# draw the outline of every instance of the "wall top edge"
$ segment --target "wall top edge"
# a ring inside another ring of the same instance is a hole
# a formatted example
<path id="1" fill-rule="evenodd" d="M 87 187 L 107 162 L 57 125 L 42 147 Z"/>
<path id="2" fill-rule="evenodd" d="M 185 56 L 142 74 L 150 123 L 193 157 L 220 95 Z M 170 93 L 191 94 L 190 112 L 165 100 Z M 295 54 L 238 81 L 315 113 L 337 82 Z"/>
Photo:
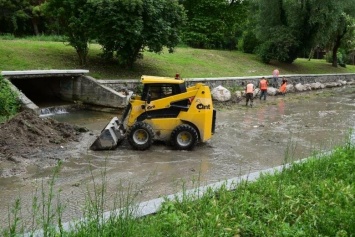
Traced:
<path id="1" fill-rule="evenodd" d="M 182 78 L 186 81 L 207 81 L 226 80 L 236 80 L 255 79 L 259 79 L 263 77 L 268 78 L 272 78 L 272 74 L 268 76 L 255 76 L 235 77 L 221 77 L 191 78 Z M 355 76 L 355 73 L 337 73 L 335 74 L 290 74 L 280 75 L 279 78 L 286 77 L 286 78 L 299 77 L 314 77 L 335 76 L 347 76 L 351 75 Z M 105 84 L 121 82 L 125 82 L 130 83 L 139 82 L 140 79 L 97 79 L 100 83 Z"/>
<path id="2" fill-rule="evenodd" d="M 77 75 L 80 74 L 84 74 L 89 73 L 89 70 L 78 69 L 72 70 L 57 70 L 54 69 L 50 70 L 33 70 L 15 71 L 3 71 L 2 70 L 1 75 L 6 76 L 17 76 L 36 75 L 46 75 L 50 74 L 54 75 L 59 74 L 73 74 Z"/>

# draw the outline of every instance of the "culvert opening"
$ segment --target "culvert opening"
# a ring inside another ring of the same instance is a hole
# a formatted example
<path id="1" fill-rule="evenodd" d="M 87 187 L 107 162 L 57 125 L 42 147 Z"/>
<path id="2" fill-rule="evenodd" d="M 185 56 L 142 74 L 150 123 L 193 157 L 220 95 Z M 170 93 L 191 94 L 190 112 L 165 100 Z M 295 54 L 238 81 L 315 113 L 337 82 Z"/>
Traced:
<path id="1" fill-rule="evenodd" d="M 84 75 L 90 71 L 84 69 L 64 70 L 39 70 L 17 71 L 2 71 L 1 75 L 11 82 L 16 89 L 15 91 L 20 91 L 24 96 L 20 97 L 23 108 L 32 109 L 38 112 L 44 108 L 56 109 L 53 107 L 64 108 L 70 111 L 72 110 L 85 109 L 95 110 L 105 112 L 115 112 L 124 106 L 127 101 L 125 97 L 114 90 L 102 85 L 93 78 Z M 59 110 L 59 114 L 63 111 Z"/>
<path id="2" fill-rule="evenodd" d="M 69 101 L 63 100 L 63 96 L 61 93 L 61 81 L 70 79 L 70 77 L 23 77 L 19 78 L 10 78 L 11 83 L 15 86 L 29 99 L 40 108 L 52 107 L 57 106 L 72 104 L 73 103 Z"/>

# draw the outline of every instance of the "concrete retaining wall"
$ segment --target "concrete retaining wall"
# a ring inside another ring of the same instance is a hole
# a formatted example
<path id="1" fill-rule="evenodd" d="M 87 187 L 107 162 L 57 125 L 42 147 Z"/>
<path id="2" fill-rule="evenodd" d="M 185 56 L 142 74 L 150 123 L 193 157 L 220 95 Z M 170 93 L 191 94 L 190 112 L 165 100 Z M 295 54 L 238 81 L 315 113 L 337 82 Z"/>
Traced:
<path id="1" fill-rule="evenodd" d="M 88 76 L 81 76 L 76 78 L 68 80 L 61 80 L 60 88 L 61 88 L 60 92 L 63 100 L 79 101 L 83 103 L 88 104 L 110 107 L 118 108 L 122 108 L 126 106 L 127 102 L 126 97 L 123 93 L 116 91 L 111 88 L 101 84 L 93 78 Z"/>
<path id="2" fill-rule="evenodd" d="M 33 101 L 45 101 L 51 98 L 59 98 L 64 101 L 77 102 L 81 104 L 115 108 L 124 108 L 128 102 L 125 94 L 115 90 L 100 83 L 96 80 L 94 78 L 83 75 L 89 72 L 88 70 L 30 70 L 26 71 L 2 71 L 1 73 L 11 84 L 11 89 L 18 94 L 24 108 L 32 109 L 39 113 L 40 109 Z"/>

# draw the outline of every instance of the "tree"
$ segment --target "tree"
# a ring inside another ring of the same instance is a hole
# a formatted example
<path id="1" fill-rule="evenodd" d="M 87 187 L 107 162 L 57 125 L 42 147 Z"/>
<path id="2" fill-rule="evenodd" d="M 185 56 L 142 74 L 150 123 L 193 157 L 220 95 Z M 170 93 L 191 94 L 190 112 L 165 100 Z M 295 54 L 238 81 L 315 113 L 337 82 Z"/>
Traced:
<path id="1" fill-rule="evenodd" d="M 131 67 L 137 59 L 142 57 L 142 53 L 145 49 L 151 52 L 160 53 L 165 45 L 172 53 L 179 40 L 180 29 L 185 19 L 185 13 L 183 8 L 177 1 L 171 0 L 101 0 L 92 3 L 95 9 L 93 27 L 94 36 L 103 49 L 103 56 L 108 59 L 116 57 L 120 66 Z"/>
<path id="2" fill-rule="evenodd" d="M 247 17 L 247 11 L 248 1 L 244 1 L 236 0 L 232 1 L 224 0 L 181 0 L 182 3 L 187 11 L 188 20 L 183 32 L 183 39 L 189 46 L 200 48 L 221 48 L 236 49 L 237 38 L 242 35 Z"/>
<path id="3" fill-rule="evenodd" d="M 299 30 L 295 28 L 287 17 L 288 15 L 287 9 L 283 0 L 258 0 L 259 7 L 258 24 L 256 31 L 257 39 L 261 42 L 258 49 L 258 53 L 262 60 L 267 64 L 272 58 L 282 62 L 292 63 L 297 57 L 297 55 L 302 44 L 298 36 Z"/>
<path id="4" fill-rule="evenodd" d="M 348 17 L 348 29 L 346 34 L 342 41 L 342 47 L 347 55 L 347 59 L 345 61 L 346 63 L 350 63 L 354 65 L 355 65 L 355 17 Z"/>
<path id="5" fill-rule="evenodd" d="M 45 0 L 0 0 L 0 32 L 7 33 L 11 33 L 15 35 L 32 34 L 39 34 L 39 26 L 42 21 L 42 9 L 41 7 Z M 44 28 L 44 24 L 40 25 Z"/>
<path id="6" fill-rule="evenodd" d="M 258 39 L 263 42 L 259 50 L 259 54 L 267 62 L 272 59 L 276 59 L 280 61 L 291 62 L 305 50 L 311 51 L 314 47 L 331 45 L 333 53 L 333 67 L 337 64 L 336 54 L 342 42 L 348 31 L 348 25 L 345 15 L 354 16 L 355 7 L 355 0 L 340 0 L 336 1 L 330 0 L 301 0 L 297 1 L 285 0 L 258 0 L 259 6 L 259 18 L 257 30 Z"/>
<path id="7" fill-rule="evenodd" d="M 52 26 L 65 35 L 70 46 L 74 47 L 78 55 L 80 64 L 85 65 L 87 60 L 87 56 L 89 49 L 89 43 L 91 30 L 91 25 L 95 23 L 95 21 L 92 21 L 91 10 L 90 5 L 87 0 L 47 0 L 45 7 L 45 11 L 48 17 L 55 20 L 52 24 Z"/>
<path id="8" fill-rule="evenodd" d="M 338 51 L 341 45 L 347 46 L 345 45 L 350 42 L 346 39 L 352 40 L 354 36 L 354 28 L 353 30 L 354 24 L 354 18 L 348 15 L 347 15 L 344 11 L 342 15 L 338 20 L 338 27 L 336 31 L 331 35 L 331 39 L 333 39 L 332 56 L 332 65 L 333 67 L 337 67 L 338 61 L 337 54 L 338 56 Z"/>
<path id="9" fill-rule="evenodd" d="M 348 34 L 352 34 L 349 30 L 349 26 L 351 25 L 351 18 L 355 16 L 355 0 L 340 0 L 336 1 L 326 0 L 303 0 L 304 4 L 308 6 L 309 11 L 308 24 L 307 28 L 314 28 L 310 38 L 311 39 L 309 42 L 311 47 L 314 47 L 320 45 L 331 48 L 332 54 L 332 66 L 337 67 L 337 53 L 341 45 L 344 44 L 344 40 L 346 39 Z"/>
<path id="10" fill-rule="evenodd" d="M 42 21 L 43 11 L 43 6 L 46 0 L 30 0 L 30 5 L 28 10 L 32 25 L 33 25 L 33 29 L 35 34 L 38 35 L 40 34 L 39 27 L 40 22 Z"/>

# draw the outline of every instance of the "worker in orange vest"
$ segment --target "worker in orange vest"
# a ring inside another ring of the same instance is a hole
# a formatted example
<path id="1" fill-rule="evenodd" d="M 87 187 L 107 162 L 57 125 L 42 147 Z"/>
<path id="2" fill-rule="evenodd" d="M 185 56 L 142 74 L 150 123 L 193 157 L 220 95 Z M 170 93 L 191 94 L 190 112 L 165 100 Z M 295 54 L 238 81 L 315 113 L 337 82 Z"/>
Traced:
<path id="1" fill-rule="evenodd" d="M 265 101 L 266 99 L 268 85 L 268 81 L 264 78 L 266 77 L 262 77 L 262 78 L 259 84 L 259 89 L 260 87 L 261 93 L 259 98 L 261 101 L 262 96 L 263 97 Z"/>
<path id="2" fill-rule="evenodd" d="M 250 107 L 254 106 L 253 105 L 254 89 L 254 84 L 253 84 L 250 82 L 248 82 L 246 88 L 245 87 L 246 97 L 246 106 L 248 106 L 248 102 L 250 101 Z"/>
<path id="3" fill-rule="evenodd" d="M 287 90 L 287 78 L 286 80 L 284 76 L 282 80 L 282 84 L 279 89 L 279 91 L 283 94 L 281 95 L 285 95 Z"/>

